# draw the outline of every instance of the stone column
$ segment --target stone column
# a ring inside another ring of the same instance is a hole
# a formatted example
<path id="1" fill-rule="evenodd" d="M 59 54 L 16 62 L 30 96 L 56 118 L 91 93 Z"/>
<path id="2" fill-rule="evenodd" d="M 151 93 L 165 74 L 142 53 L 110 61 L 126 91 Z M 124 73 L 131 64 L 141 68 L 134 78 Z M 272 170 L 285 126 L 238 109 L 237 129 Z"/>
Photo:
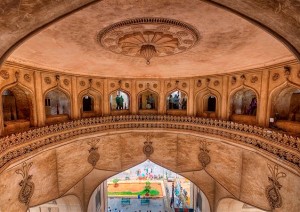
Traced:
<path id="1" fill-rule="evenodd" d="M 269 70 L 264 70 L 262 73 L 262 79 L 260 93 L 258 105 L 258 115 L 258 125 L 264 127 L 268 126 L 267 115 L 268 97 L 269 79 Z"/>
<path id="2" fill-rule="evenodd" d="M 77 83 L 77 77 L 73 76 L 72 75 L 71 82 L 72 80 L 71 87 L 71 93 L 72 109 L 71 118 L 74 119 L 79 119 L 80 117 L 80 111 L 78 101 Z"/>
<path id="3" fill-rule="evenodd" d="M 189 92 L 188 96 L 189 94 L 187 109 L 187 115 L 189 116 L 193 116 L 194 114 L 194 109 L 195 111 L 194 104 L 194 100 L 195 102 L 194 97 L 195 99 L 194 94 L 195 86 L 194 81 L 195 80 L 191 79 L 189 81 Z"/>
<path id="4" fill-rule="evenodd" d="M 165 84 L 164 80 L 161 80 L 159 81 L 160 85 L 159 99 L 159 103 L 158 114 L 160 114 L 161 115 L 166 113 L 166 108 L 165 101 L 166 103 L 165 96 Z"/>
<path id="5" fill-rule="evenodd" d="M 131 85 L 131 100 L 130 104 L 131 110 L 131 114 L 137 114 L 137 98 L 136 94 L 137 96 L 136 91 L 136 80 L 132 80 L 131 83 L 132 87 Z"/>
<path id="6" fill-rule="evenodd" d="M 103 107 L 103 113 L 104 117 L 105 115 L 109 115 L 110 110 L 109 109 L 110 101 L 109 103 L 108 84 L 108 79 L 104 79 L 103 84 L 103 103 L 102 101 Z"/>
<path id="7" fill-rule="evenodd" d="M 222 82 L 222 87 L 221 100 L 217 100 L 220 101 L 222 101 L 218 104 L 220 108 L 221 107 L 219 111 L 220 111 L 221 114 L 218 114 L 219 118 L 224 120 L 228 120 L 229 117 L 228 116 L 229 111 L 228 110 L 228 96 L 229 92 L 228 89 L 229 77 L 227 76 L 223 76 L 222 78 L 223 84 Z"/>
<path id="8" fill-rule="evenodd" d="M 46 116 L 45 111 L 44 98 L 42 86 L 42 79 L 41 72 L 35 71 L 34 74 L 34 86 L 35 94 L 34 92 L 35 98 L 35 105 L 37 122 L 37 126 L 40 127 L 45 125 L 45 120 Z"/>

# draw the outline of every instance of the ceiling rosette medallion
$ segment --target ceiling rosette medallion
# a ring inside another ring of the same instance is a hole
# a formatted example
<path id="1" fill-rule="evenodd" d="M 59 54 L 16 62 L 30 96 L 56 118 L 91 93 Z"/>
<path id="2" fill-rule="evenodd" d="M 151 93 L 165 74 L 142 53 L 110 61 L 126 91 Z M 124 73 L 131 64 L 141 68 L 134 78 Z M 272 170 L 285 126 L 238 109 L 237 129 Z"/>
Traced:
<path id="1" fill-rule="evenodd" d="M 192 26 L 183 22 L 176 20 L 164 18 L 137 18 L 123 21 L 108 26 L 98 33 L 98 42 L 106 49 L 118 54 L 122 54 L 127 56 L 140 57 L 144 58 L 149 66 L 151 58 L 160 57 L 172 55 L 184 52 L 196 45 L 200 38 L 199 32 Z"/>

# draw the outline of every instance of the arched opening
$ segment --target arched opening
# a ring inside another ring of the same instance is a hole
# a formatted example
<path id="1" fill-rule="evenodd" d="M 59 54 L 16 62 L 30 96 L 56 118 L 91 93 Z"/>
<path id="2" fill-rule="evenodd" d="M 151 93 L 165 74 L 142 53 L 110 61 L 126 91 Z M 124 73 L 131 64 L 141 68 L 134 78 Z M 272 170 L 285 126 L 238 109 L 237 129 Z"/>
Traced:
<path id="1" fill-rule="evenodd" d="M 158 96 L 156 93 L 149 90 L 145 90 L 147 91 L 141 92 L 138 96 L 138 104 L 139 114 L 152 114 L 157 113 L 158 107 Z"/>
<path id="2" fill-rule="evenodd" d="M 212 89 L 204 89 L 206 90 L 202 90 L 197 93 L 195 101 L 195 108 L 196 106 L 195 115 L 198 116 L 208 118 L 217 118 L 219 113 L 220 108 L 219 103 L 221 98 L 220 94 L 216 91 Z"/>
<path id="3" fill-rule="evenodd" d="M 59 122 L 63 122 L 69 120 L 71 110 L 70 99 L 68 95 L 64 92 L 59 89 L 55 89 L 50 91 L 45 95 L 45 106 L 46 120 L 46 124 L 51 124 Z"/>
<path id="4" fill-rule="evenodd" d="M 256 115 L 258 102 L 257 101 L 257 95 L 252 89 L 244 88 L 240 90 L 239 90 L 232 95 L 230 100 L 231 106 L 231 113 L 230 120 L 254 125 L 256 124 Z"/>
<path id="5" fill-rule="evenodd" d="M 298 88 L 291 86 L 289 86 L 279 90 L 277 92 L 273 94 L 272 104 L 271 109 L 271 114 L 270 119 L 271 123 L 274 123 L 273 127 L 274 126 L 275 126 L 282 130 L 297 134 L 300 134 L 300 88 Z"/>
<path id="6" fill-rule="evenodd" d="M 125 114 L 129 113 L 130 105 L 130 99 L 129 95 L 125 92 L 121 90 L 116 90 L 110 94 L 110 109 L 113 114 Z"/>
<path id="7" fill-rule="evenodd" d="M 109 211 L 109 212 L 118 211 L 128 212 L 137 211 L 151 211 L 155 212 L 174 211 L 195 211 L 210 212 L 209 202 L 203 192 L 195 185 L 190 181 L 182 176 L 160 166 L 148 160 L 140 164 L 111 177 L 102 183 L 95 190 L 91 196 L 88 207 L 88 212 Z"/>
<path id="8" fill-rule="evenodd" d="M 237 200 L 232 198 L 224 198 L 218 203 L 217 212 L 265 212 L 265 211 L 252 206 Z"/>
<path id="9" fill-rule="evenodd" d="M 82 212 L 82 210 L 81 205 L 79 200 L 76 196 L 72 195 L 67 195 L 69 196 L 64 196 L 60 198 L 46 203 L 38 206 L 32 207 L 27 210 L 27 212 Z"/>
<path id="10" fill-rule="evenodd" d="M 167 114 L 174 115 L 186 115 L 187 111 L 187 95 L 185 92 L 178 90 L 176 90 L 169 93 L 166 98 L 166 104 Z"/>
<path id="11" fill-rule="evenodd" d="M 2 92 L 3 122 L 4 120 L 4 133 L 7 134 L 18 132 L 18 131 L 23 130 L 29 129 L 33 124 L 32 104 L 32 100 L 30 94 L 21 87 L 19 86 L 14 86 L 7 89 Z"/>

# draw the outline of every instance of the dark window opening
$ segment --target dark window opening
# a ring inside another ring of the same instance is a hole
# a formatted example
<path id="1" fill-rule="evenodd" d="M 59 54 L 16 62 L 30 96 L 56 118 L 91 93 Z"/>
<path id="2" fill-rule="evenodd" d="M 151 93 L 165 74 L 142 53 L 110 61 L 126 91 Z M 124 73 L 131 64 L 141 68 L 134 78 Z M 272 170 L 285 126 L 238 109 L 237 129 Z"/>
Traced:
<path id="1" fill-rule="evenodd" d="M 215 112 L 216 110 L 216 98 L 211 96 L 208 98 L 208 111 L 210 111 Z"/>
<path id="2" fill-rule="evenodd" d="M 85 96 L 83 99 L 83 110 L 84 112 L 88 111 L 92 111 L 92 98 L 88 96 Z"/>

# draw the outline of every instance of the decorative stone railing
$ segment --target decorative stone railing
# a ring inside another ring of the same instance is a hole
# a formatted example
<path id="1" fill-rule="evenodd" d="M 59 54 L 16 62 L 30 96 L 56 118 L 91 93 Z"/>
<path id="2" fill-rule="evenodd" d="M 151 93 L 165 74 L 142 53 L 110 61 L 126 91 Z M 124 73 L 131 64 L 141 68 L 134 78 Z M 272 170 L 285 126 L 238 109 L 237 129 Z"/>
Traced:
<path id="1" fill-rule="evenodd" d="M 229 139 L 235 143 L 241 144 L 260 150 L 269 155 L 276 158 L 280 158 L 283 163 L 291 167 L 300 174 L 300 138 L 291 136 L 265 128 L 226 121 L 201 118 L 184 116 L 150 115 L 126 115 L 122 116 L 118 116 L 96 117 L 72 121 L 34 129 L 24 132 L 7 136 L 0 139 L 0 173 L 11 163 L 22 157 L 22 158 L 40 148 L 44 148 L 50 145 L 57 144 L 73 137 L 86 134 L 110 130 L 127 129 L 170 129 L 184 131 L 190 131 L 210 135 L 217 137 Z"/>

